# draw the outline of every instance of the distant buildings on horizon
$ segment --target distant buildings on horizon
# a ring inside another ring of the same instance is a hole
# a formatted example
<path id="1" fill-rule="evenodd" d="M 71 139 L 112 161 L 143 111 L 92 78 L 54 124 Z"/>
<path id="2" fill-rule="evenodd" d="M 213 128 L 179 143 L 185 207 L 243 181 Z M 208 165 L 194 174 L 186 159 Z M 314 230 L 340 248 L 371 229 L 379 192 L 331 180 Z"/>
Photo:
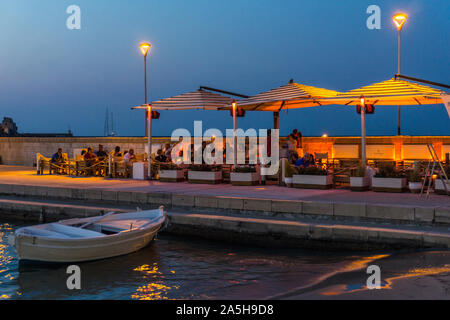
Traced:
<path id="1" fill-rule="evenodd" d="M 67 133 L 20 133 L 19 134 L 17 125 L 15 123 L 12 118 L 8 117 L 4 117 L 3 120 L 0 125 L 0 137 L 73 137 L 73 135 L 70 129 L 69 129 Z"/>

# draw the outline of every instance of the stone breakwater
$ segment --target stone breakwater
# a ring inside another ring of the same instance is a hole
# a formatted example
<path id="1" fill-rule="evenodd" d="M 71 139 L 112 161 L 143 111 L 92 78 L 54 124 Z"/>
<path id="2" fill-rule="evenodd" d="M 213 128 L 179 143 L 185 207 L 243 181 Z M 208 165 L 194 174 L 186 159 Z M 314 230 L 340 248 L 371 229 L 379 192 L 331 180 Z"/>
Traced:
<path id="1" fill-rule="evenodd" d="M 0 184 L 0 194 L 4 196 L 0 201 L 0 213 L 11 218 L 26 219 L 36 221 L 45 219 L 49 221 L 77 217 L 93 216 L 112 211 L 131 211 L 139 207 L 144 209 L 157 207 L 163 205 L 168 212 L 169 219 L 168 232 L 211 239 L 268 246 L 312 247 L 364 249 L 386 247 L 404 248 L 409 247 L 418 247 L 429 248 L 433 247 L 450 248 L 450 206 L 427 206 L 360 203 L 352 203 L 317 201 L 283 200 L 221 196 L 211 196 L 162 192 L 119 191 L 97 188 L 71 188 L 10 184 Z"/>

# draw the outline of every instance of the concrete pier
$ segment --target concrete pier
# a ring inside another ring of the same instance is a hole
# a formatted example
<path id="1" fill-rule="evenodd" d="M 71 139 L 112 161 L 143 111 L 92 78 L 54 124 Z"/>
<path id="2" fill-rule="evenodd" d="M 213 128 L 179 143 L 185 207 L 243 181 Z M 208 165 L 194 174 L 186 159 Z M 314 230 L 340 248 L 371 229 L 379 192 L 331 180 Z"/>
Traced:
<path id="1" fill-rule="evenodd" d="M 326 247 L 365 249 L 385 247 L 421 247 L 426 248 L 433 247 L 450 248 L 450 196 L 433 195 L 428 199 L 415 194 L 382 194 L 371 192 L 356 193 L 348 190 L 305 190 L 274 186 L 233 186 L 226 184 L 211 186 L 182 183 L 168 183 L 97 178 L 77 178 L 62 176 L 38 176 L 32 168 L 14 167 L 0 167 L 0 213 L 10 218 L 38 221 L 44 218 L 50 221 L 75 217 L 93 216 L 112 211 L 124 212 L 134 210 L 138 207 L 145 209 L 164 205 L 169 214 L 170 223 L 167 232 L 197 236 L 212 239 L 269 246 Z"/>

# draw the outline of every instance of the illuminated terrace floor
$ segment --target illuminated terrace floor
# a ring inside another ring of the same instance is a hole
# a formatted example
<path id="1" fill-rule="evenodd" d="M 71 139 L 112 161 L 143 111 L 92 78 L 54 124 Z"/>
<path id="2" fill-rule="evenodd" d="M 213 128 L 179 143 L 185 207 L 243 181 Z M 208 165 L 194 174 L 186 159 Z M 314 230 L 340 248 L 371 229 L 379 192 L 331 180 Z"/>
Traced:
<path id="1" fill-rule="evenodd" d="M 274 185 L 256 186 L 232 186 L 228 184 L 209 185 L 205 184 L 190 184 L 186 182 L 176 183 L 167 183 L 156 181 L 141 181 L 129 179 L 114 179 L 94 177 L 70 177 L 59 175 L 37 175 L 35 169 L 30 167 L 10 166 L 0 166 L 0 184 L 10 184 L 75 188 L 94 188 L 121 191 L 131 191 L 152 192 L 232 197 L 290 200 L 320 201 L 327 202 L 345 202 L 425 206 L 423 207 L 433 206 L 450 207 L 450 196 L 431 194 L 429 198 L 415 194 L 407 193 L 398 194 L 394 193 L 358 192 L 352 192 L 344 188 L 325 190 L 299 189 L 282 187 Z"/>

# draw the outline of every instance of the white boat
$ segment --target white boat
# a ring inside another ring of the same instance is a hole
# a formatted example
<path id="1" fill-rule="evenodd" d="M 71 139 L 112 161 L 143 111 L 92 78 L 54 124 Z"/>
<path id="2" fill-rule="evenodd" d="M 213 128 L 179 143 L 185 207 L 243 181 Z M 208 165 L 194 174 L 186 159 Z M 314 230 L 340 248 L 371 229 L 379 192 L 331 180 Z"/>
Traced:
<path id="1" fill-rule="evenodd" d="M 19 260 L 27 260 L 47 262 L 81 262 L 108 258 L 123 255 L 134 252 L 148 245 L 154 238 L 166 220 L 164 208 L 160 207 L 159 209 L 116 214 L 112 212 L 102 216 L 86 218 L 65 220 L 58 222 L 20 228 L 15 231 L 13 240 Z"/>

